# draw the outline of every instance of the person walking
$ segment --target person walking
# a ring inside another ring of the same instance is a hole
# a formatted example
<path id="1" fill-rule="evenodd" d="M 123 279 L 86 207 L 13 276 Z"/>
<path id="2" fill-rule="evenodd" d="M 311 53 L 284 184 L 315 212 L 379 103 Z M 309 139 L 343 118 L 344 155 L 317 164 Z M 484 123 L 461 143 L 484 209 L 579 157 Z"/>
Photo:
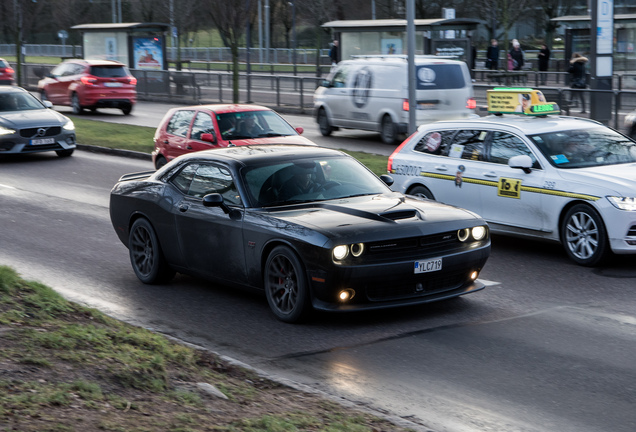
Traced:
<path id="1" fill-rule="evenodd" d="M 496 39 L 491 39 L 491 45 L 487 48 L 486 63 L 486 68 L 493 70 L 498 70 L 499 51 L 498 42 Z"/>
<path id="2" fill-rule="evenodd" d="M 575 89 L 584 89 L 587 87 L 586 78 L 586 64 L 589 60 L 587 58 L 578 53 L 573 53 L 568 71 L 570 75 L 570 88 Z M 586 113 L 585 91 L 576 91 L 579 95 L 581 103 L 581 113 Z M 571 91 L 570 103 L 574 97 L 573 96 Z"/>
<path id="3" fill-rule="evenodd" d="M 339 59 L 338 46 L 338 40 L 334 40 L 331 48 L 329 52 L 329 58 L 330 56 L 332 66 L 334 66 L 338 63 Z"/>
<path id="4" fill-rule="evenodd" d="M 547 78 L 547 73 L 549 66 L 550 55 L 550 51 L 546 44 L 542 44 L 540 50 L 538 54 L 538 68 L 540 72 L 541 85 L 545 85 Z"/>
<path id="5" fill-rule="evenodd" d="M 521 70 L 524 64 L 524 55 L 521 49 L 519 41 L 517 39 L 513 39 L 512 44 L 512 48 L 510 51 L 510 57 L 511 55 L 513 65 L 512 70 L 516 71 Z"/>

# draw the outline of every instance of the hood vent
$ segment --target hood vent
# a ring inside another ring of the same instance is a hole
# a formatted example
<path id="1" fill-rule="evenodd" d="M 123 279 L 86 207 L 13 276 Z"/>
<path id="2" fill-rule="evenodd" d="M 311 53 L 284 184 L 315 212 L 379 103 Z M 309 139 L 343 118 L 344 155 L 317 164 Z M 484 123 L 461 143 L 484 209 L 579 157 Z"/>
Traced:
<path id="1" fill-rule="evenodd" d="M 408 219 L 416 217 L 417 213 L 416 210 L 400 210 L 398 211 L 394 211 L 382 213 L 381 212 L 380 216 L 394 221 L 404 219 Z"/>

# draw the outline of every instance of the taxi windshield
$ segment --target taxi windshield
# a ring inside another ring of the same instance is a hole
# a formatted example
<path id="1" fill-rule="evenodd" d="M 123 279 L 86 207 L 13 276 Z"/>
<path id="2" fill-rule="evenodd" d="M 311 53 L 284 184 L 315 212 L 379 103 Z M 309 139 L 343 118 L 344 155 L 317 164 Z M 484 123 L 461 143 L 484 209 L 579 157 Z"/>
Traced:
<path id="1" fill-rule="evenodd" d="M 529 136 L 551 164 L 559 168 L 580 168 L 636 162 L 636 142 L 607 127 L 596 127 L 592 128 L 553 132 L 533 135 Z"/>

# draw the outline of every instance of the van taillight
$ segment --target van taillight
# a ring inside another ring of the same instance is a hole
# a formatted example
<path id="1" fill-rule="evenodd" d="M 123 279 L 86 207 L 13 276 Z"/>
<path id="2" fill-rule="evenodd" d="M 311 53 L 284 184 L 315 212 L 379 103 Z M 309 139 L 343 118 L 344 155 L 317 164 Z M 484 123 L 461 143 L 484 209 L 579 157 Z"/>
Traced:
<path id="1" fill-rule="evenodd" d="M 409 100 L 404 98 L 402 106 L 403 111 L 409 111 Z"/>
<path id="2" fill-rule="evenodd" d="M 474 98 L 468 98 L 467 101 L 466 108 L 471 109 L 476 109 L 477 106 L 476 101 Z"/>
<path id="3" fill-rule="evenodd" d="M 91 76 L 82 76 L 80 80 L 83 84 L 88 85 L 96 85 L 98 81 L 95 77 Z"/>

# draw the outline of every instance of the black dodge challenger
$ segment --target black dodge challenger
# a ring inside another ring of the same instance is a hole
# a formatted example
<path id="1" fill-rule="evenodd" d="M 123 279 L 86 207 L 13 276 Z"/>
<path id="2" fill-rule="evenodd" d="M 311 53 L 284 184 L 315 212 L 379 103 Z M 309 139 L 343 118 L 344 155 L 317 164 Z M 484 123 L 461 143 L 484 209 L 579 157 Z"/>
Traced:
<path id="1" fill-rule="evenodd" d="M 423 199 L 415 199 L 390 190 L 391 178 L 387 174 L 379 178 L 354 158 L 340 151 L 316 147 L 287 145 L 256 145 L 231 147 L 194 153 L 180 157 L 158 170 L 124 175 L 111 191 L 110 216 L 117 235 L 128 248 L 133 270 L 142 282 L 150 284 L 166 283 L 178 272 L 199 276 L 224 284 L 234 284 L 262 289 L 275 316 L 286 322 L 298 322 L 311 310 L 342 311 L 392 307 L 447 299 L 479 290 L 485 287 L 477 278 L 490 253 L 489 229 L 485 221 L 472 212 Z"/>

